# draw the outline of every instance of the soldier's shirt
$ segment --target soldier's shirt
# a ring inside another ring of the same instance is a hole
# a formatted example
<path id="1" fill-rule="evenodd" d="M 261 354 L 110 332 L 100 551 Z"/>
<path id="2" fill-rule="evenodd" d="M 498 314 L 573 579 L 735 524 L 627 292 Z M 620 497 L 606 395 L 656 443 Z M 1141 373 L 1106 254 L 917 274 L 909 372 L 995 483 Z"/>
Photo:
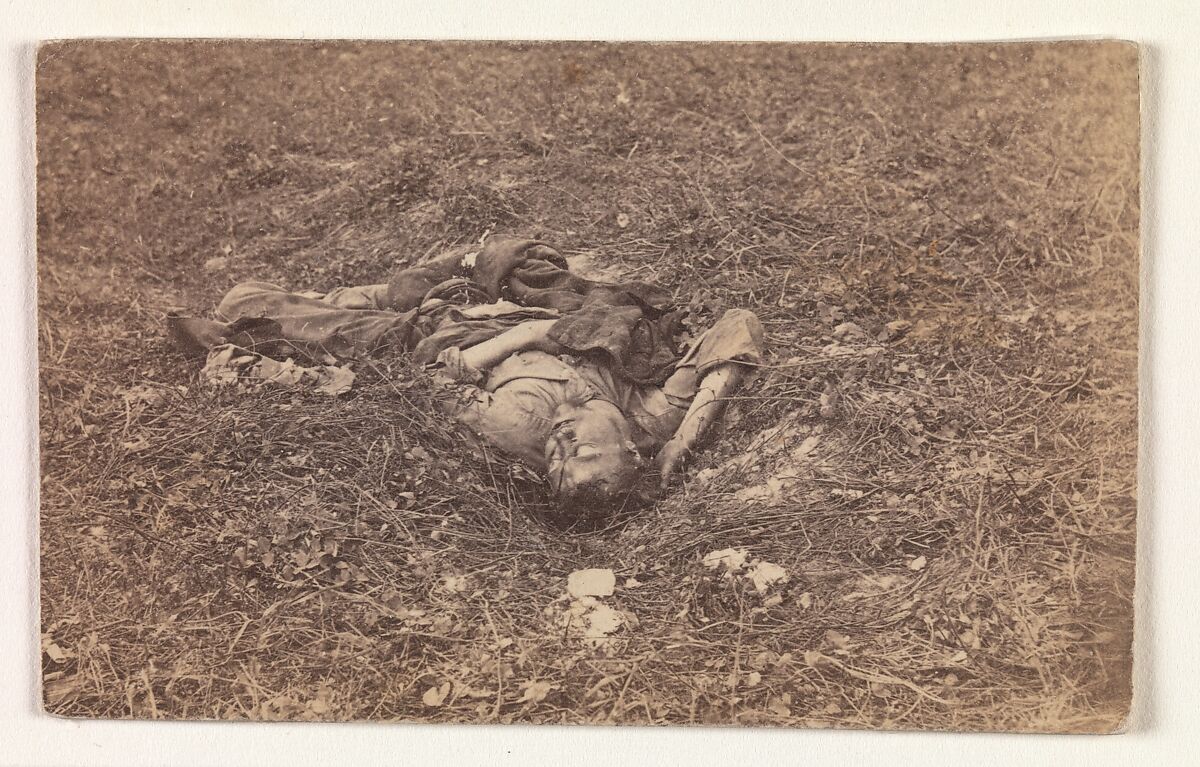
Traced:
<path id="1" fill-rule="evenodd" d="M 734 308 L 693 342 L 671 376 L 661 387 L 633 383 L 616 377 L 602 365 L 538 351 L 523 351 L 510 356 L 484 374 L 463 364 L 457 347 L 445 350 L 438 358 L 449 384 L 458 389 L 459 397 L 451 406 L 456 418 L 488 443 L 537 469 L 545 469 L 544 447 L 552 429 L 555 410 L 566 402 L 597 398 L 613 403 L 628 419 L 637 448 L 645 456 L 651 456 L 672 437 L 682 421 L 705 373 L 726 362 L 760 363 L 763 339 L 761 324 L 752 312 Z"/>

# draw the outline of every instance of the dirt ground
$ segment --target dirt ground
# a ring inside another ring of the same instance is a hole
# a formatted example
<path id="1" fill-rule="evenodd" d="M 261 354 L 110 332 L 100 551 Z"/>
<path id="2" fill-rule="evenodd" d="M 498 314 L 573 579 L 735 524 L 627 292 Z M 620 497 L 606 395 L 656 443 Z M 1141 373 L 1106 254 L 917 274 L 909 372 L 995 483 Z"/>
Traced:
<path id="1" fill-rule="evenodd" d="M 100 43 L 43 47 L 38 66 L 38 237 L 43 660 L 46 710 L 66 716 L 677 724 L 1105 731 L 1118 727 L 1129 707 L 1137 432 L 1138 116 L 1136 50 L 1120 44 L 957 46 L 687 46 Z M 336 397 L 285 387 L 213 387 L 165 340 L 164 315 L 172 307 L 206 315 L 232 284 L 258 278 L 300 290 L 385 280 L 392 269 L 491 231 L 540 236 L 609 273 L 660 283 L 703 316 L 734 305 L 755 309 L 767 329 L 768 363 L 731 406 L 728 425 L 667 499 L 603 531 L 569 534 L 539 523 L 537 482 L 493 455 L 470 455 L 434 411 L 426 373 L 390 359 L 362 369 L 351 393 Z M 565 591 L 569 572 L 612 568 L 616 593 L 603 599 L 618 626 L 602 641 L 581 634 Z M 704 565 L 705 554 L 729 548 L 783 569 L 788 578 L 760 589 L 742 572 Z"/>

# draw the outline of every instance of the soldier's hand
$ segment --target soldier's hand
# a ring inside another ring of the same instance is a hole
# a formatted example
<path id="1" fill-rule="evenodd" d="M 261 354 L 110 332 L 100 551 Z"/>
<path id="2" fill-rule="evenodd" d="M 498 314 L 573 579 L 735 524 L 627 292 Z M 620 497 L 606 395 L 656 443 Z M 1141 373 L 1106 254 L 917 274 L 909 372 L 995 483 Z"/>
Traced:
<path id="1" fill-rule="evenodd" d="M 683 468 L 690 454 L 690 449 L 681 441 L 672 438 L 664 445 L 655 458 L 655 462 L 660 473 L 660 487 L 663 491 L 668 487 L 672 476 Z"/>

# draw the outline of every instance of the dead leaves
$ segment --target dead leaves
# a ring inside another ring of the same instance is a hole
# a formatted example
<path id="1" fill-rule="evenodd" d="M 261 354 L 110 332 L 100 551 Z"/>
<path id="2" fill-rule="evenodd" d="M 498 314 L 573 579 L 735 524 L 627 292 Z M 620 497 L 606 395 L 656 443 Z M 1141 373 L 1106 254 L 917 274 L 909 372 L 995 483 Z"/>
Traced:
<path id="1" fill-rule="evenodd" d="M 859 325 L 853 322 L 844 322 L 833 328 L 833 338 L 840 340 L 853 340 L 865 338 L 867 335 L 866 331 Z"/>
<path id="2" fill-rule="evenodd" d="M 743 476 L 760 467 L 770 472 L 763 481 L 752 484 L 746 484 L 732 493 L 733 498 L 745 504 L 777 506 L 793 501 L 799 488 L 808 489 L 807 479 L 812 472 L 820 470 L 824 460 L 821 448 L 824 439 L 825 425 L 806 426 L 789 419 L 782 424 L 763 430 L 751 440 L 745 451 L 727 460 L 718 466 L 700 470 L 693 478 L 694 482 L 708 484 L 711 488 L 719 477 Z"/>
<path id="3" fill-rule="evenodd" d="M 366 573 L 359 565 L 355 547 L 347 547 L 339 538 L 302 523 L 291 523 L 282 519 L 275 522 L 273 535 L 261 535 L 247 540 L 245 544 L 235 548 L 230 556 L 230 562 L 240 569 L 269 575 L 285 583 L 297 584 L 311 581 L 338 586 L 345 586 L 352 583 L 364 583 L 369 579 Z"/>
<path id="4" fill-rule="evenodd" d="M 845 653 L 849 651 L 851 643 L 849 637 L 838 631 L 831 629 L 826 631 L 825 636 L 825 641 L 837 652 Z"/>
<path id="5" fill-rule="evenodd" d="M 223 344 L 210 350 L 202 374 L 203 379 L 214 385 L 251 387 L 263 384 L 270 384 L 292 387 L 311 387 L 314 391 L 331 396 L 335 396 L 349 392 L 357 376 L 349 365 L 334 365 L 302 366 L 291 358 L 281 361 L 248 350 L 232 344 Z"/>
<path id="6" fill-rule="evenodd" d="M 261 702 L 254 713 L 261 719 L 267 721 L 318 721 L 338 718 L 337 714 L 341 710 L 333 690 L 328 684 L 321 684 L 315 692 L 307 692 L 300 690 L 293 690 L 273 696 Z"/>
<path id="7" fill-rule="evenodd" d="M 466 576 L 460 575 L 445 575 L 442 579 L 441 584 L 443 589 L 452 594 L 459 594 L 468 590 L 468 580 Z"/>
<path id="8" fill-rule="evenodd" d="M 43 653 L 52 661 L 59 664 L 64 663 L 70 657 L 67 652 L 60 647 L 55 643 L 51 641 L 43 643 Z"/>
<path id="9" fill-rule="evenodd" d="M 314 391 L 331 396 L 336 396 L 347 392 L 351 389 L 356 378 L 356 374 L 348 365 L 336 366 L 326 365 L 321 368 L 318 374 L 318 384 Z"/>
<path id="10" fill-rule="evenodd" d="M 752 566 L 746 574 L 758 593 L 763 595 L 775 585 L 786 583 L 789 579 L 787 571 L 778 565 L 770 562 L 755 560 Z"/>
<path id="11" fill-rule="evenodd" d="M 422 704 L 428 708 L 440 708 L 464 703 L 476 707 L 476 714 L 492 713 L 495 708 L 494 702 L 475 705 L 475 701 L 490 699 L 494 701 L 498 694 L 497 690 L 480 688 L 458 681 L 447 680 L 426 688 L 421 697 Z M 518 704 L 526 708 L 535 706 L 543 702 L 559 687 L 555 684 L 544 680 L 526 680 L 516 687 L 521 693 L 514 698 L 504 696 L 502 689 L 499 694 L 503 703 Z"/>
<path id="12" fill-rule="evenodd" d="M 748 549 L 727 548 L 710 552 L 702 558 L 702 563 L 705 568 L 719 572 L 727 579 L 740 578 L 752 585 L 756 593 L 762 596 L 787 583 L 791 577 L 784 568 L 774 563 L 756 558 L 747 561 L 750 557 Z M 764 600 L 764 606 L 772 607 L 782 603 L 782 597 L 778 594 L 773 594 Z"/>
<path id="13" fill-rule="evenodd" d="M 728 548 L 710 552 L 703 557 L 702 564 L 709 569 L 723 568 L 729 572 L 737 572 L 743 568 L 749 554 L 746 549 L 736 549 Z"/>
<path id="14" fill-rule="evenodd" d="M 523 693 L 517 702 L 521 703 L 536 704 L 545 700 L 548 694 L 556 687 L 550 683 L 543 681 L 527 681 L 522 684 Z"/>
<path id="15" fill-rule="evenodd" d="M 451 690 L 451 683 L 447 681 L 439 685 L 428 688 L 422 696 L 422 701 L 425 706 L 430 707 L 439 707 L 444 703 Z"/>

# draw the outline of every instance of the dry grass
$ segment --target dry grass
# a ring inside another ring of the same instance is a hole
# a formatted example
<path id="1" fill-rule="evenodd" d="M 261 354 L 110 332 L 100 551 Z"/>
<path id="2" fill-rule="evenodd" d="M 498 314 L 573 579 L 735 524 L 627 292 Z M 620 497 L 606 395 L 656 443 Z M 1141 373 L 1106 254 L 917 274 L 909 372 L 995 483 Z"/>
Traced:
<path id="1" fill-rule="evenodd" d="M 43 631 L 47 710 L 69 716 L 754 724 L 854 727 L 1108 731 L 1128 710 L 1134 557 L 1138 186 L 1135 54 L 1128 47 L 1079 43 L 1049 47 L 481 46 L 104 44 L 53 46 L 40 52 L 38 109 Z M 540 234 L 600 266 L 665 285 L 702 311 L 751 306 L 768 328 L 769 362 L 731 410 L 729 429 L 672 497 L 600 533 L 566 534 L 538 523 L 539 488 L 496 456 L 463 456 L 452 430 L 435 418 L 427 379 L 398 360 L 379 360 L 342 399 L 286 389 L 212 390 L 164 343 L 162 316 L 172 305 L 206 313 L 235 281 L 257 277 L 300 289 L 383 279 L 393 267 L 490 230 Z M 591 565 L 617 571 L 616 605 L 631 621 L 602 651 L 587 647 L 559 624 L 566 573 Z M 775 601 L 701 566 L 704 553 L 741 546 L 792 574 Z M 211 275 L 201 265 L 221 254 L 229 268 Z M 421 696 L 451 682 L 439 706 Z"/>

